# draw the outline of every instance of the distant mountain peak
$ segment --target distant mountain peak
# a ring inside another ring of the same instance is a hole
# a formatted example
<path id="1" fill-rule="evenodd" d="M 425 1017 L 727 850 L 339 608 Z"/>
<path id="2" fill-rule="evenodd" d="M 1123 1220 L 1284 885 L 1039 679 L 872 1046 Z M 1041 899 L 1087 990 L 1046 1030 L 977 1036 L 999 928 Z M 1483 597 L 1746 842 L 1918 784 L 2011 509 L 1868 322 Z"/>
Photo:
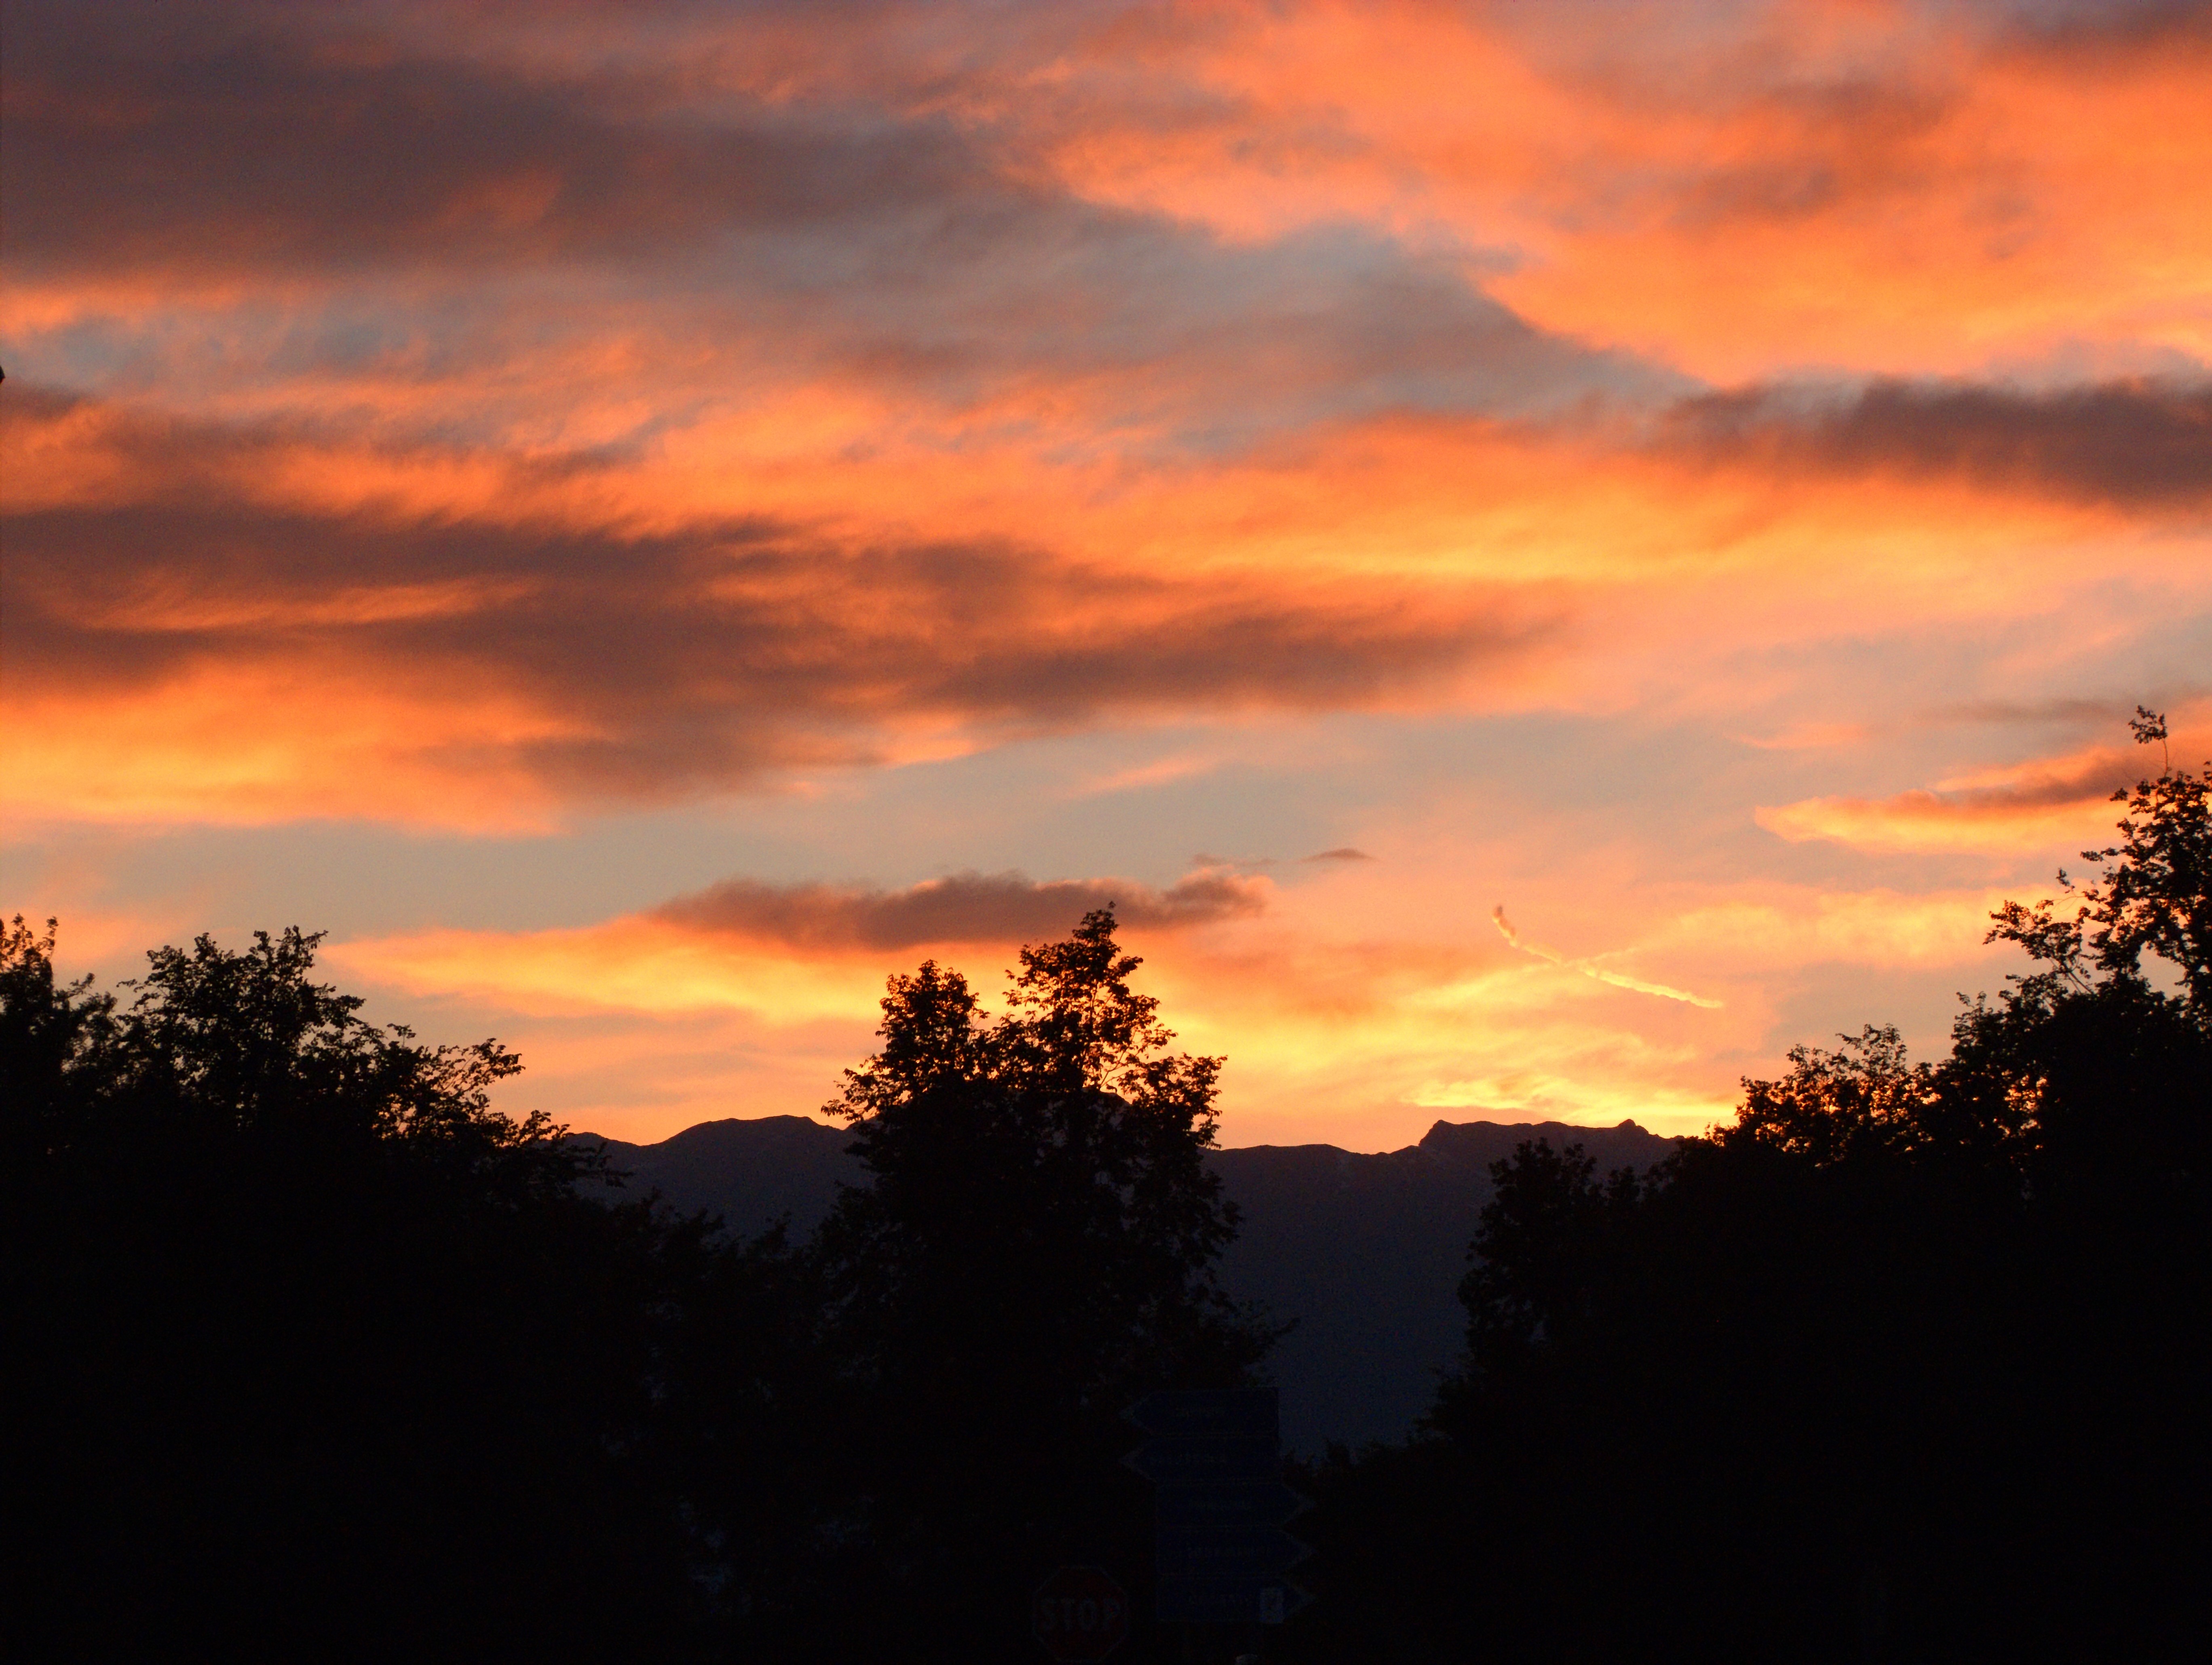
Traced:
<path id="1" fill-rule="evenodd" d="M 1557 1147 L 1579 1142 L 1601 1159 L 1626 1157 L 1638 1161 L 1656 1159 L 1660 1151 L 1641 1149 L 1647 1143 L 1655 1147 L 1673 1145 L 1674 1140 L 1650 1133 L 1631 1118 L 1610 1126 L 1582 1125 L 1553 1121 L 1534 1122 L 1479 1120 L 1459 1123 L 1437 1120 L 1413 1148 L 1433 1156 L 1447 1156 L 1463 1159 L 1482 1151 L 1485 1161 L 1507 1158 L 1520 1143 L 1541 1139 Z"/>
<path id="2" fill-rule="evenodd" d="M 1270 1361 L 1284 1392 L 1284 1432 L 1295 1449 L 1401 1437 L 1432 1399 L 1437 1371 L 1449 1365 L 1462 1344 L 1466 1318 L 1455 1293 L 1482 1206 L 1493 1195 L 1489 1167 L 1531 1139 L 1583 1144 L 1601 1169 L 1650 1166 L 1676 1146 L 1627 1119 L 1613 1127 L 1491 1120 L 1437 1122 L 1417 1145 L 1383 1153 L 1349 1152 L 1328 1144 L 1241 1147 L 1208 1151 L 1206 1159 L 1243 1214 L 1243 1232 L 1223 1258 L 1223 1283 L 1235 1299 L 1261 1302 L 1276 1318 L 1299 1320 Z M 747 1235 L 782 1217 L 802 1237 L 829 1212 L 839 1184 L 863 1181 L 848 1129 L 791 1115 L 702 1122 L 653 1146 L 605 1141 L 615 1166 L 629 1173 L 629 1196 L 657 1190 L 677 1208 L 712 1210 Z"/>

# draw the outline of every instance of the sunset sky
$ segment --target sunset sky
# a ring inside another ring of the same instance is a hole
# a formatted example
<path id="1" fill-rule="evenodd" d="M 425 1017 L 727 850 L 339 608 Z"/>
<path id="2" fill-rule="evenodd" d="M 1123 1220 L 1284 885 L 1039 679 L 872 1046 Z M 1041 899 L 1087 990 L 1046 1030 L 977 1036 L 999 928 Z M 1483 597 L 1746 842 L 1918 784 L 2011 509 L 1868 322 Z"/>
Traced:
<path id="1" fill-rule="evenodd" d="M 2160 762 L 2127 742 L 2136 703 L 2170 713 L 2177 764 L 2212 747 L 2212 6 L 2100 3 L 1042 4 L 146 3 L 12 0 L 6 10 L 1 306 L 5 910 L 60 919 L 63 968 L 128 977 L 156 942 L 323 929 L 329 977 L 434 1040 L 501 1037 L 528 1066 L 505 1102 L 636 1141 L 716 1117 L 816 1112 L 869 1044 L 884 975 L 936 957 L 994 992 L 1014 954 L 1110 899 L 1182 1045 L 1224 1057 L 1223 1141 L 1402 1146 L 1441 1117 L 1704 1128 L 1796 1043 L 1895 1021 L 1923 1057 L 1942 1047 L 1959 990 L 1996 990 L 2018 956 L 1981 945 L 1987 914 L 2110 833 L 2112 788 Z"/>

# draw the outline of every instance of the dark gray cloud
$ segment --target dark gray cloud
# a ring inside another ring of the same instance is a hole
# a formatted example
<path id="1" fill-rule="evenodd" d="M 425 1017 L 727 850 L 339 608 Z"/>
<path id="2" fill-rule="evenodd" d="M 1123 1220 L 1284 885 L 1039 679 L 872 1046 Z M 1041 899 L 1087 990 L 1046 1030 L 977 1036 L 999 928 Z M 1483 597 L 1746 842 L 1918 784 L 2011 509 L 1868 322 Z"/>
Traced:
<path id="1" fill-rule="evenodd" d="M 894 950 L 926 943 L 1032 941 L 1065 935 L 1087 911 L 1112 906 L 1124 926 L 1133 929 L 1169 929 L 1255 913 L 1267 905 L 1263 883 L 1219 873 L 1196 873 L 1163 890 L 1126 880 L 1032 881 L 1017 871 L 990 875 L 966 872 L 896 890 L 822 884 L 775 886 L 748 880 L 729 881 L 672 901 L 654 911 L 656 917 L 691 929 L 740 935 L 809 950 L 849 948 Z"/>
<path id="2" fill-rule="evenodd" d="M 910 386 L 958 407 L 1044 377 L 1079 377 L 1098 426 L 1212 449 L 1308 423 L 1395 409 L 1541 415 L 1593 397 L 1640 401 L 1683 391 L 1682 378 L 1540 332 L 1474 287 L 1459 252 L 1419 253 L 1385 236 L 1338 226 L 1238 245 L 1186 224 L 1083 202 L 1047 185 L 1016 137 L 865 101 L 763 103 L 732 92 L 702 102 L 676 66 L 550 78 L 368 36 L 369 15 L 341 9 L 314 27 L 262 8 L 139 9 L 32 3 L 10 9 L 9 132 L 0 155 L 9 263 L 24 276 L 264 287 L 285 294 L 284 351 L 346 364 L 369 343 L 403 355 L 427 324 L 449 366 L 647 325 L 678 342 L 687 366 L 748 342 L 722 376 L 743 380 L 762 353 Z M 89 386 L 133 352 L 132 324 L 84 321 L 43 349 Z"/>
<path id="3" fill-rule="evenodd" d="M 2012 42 L 2034 51 L 2063 57 L 2077 68 L 2085 54 L 2113 55 L 2142 51 L 2212 47 L 2212 4 L 2206 0 L 2015 0 L 2008 19 Z"/>
<path id="4" fill-rule="evenodd" d="M 105 269 L 149 261 L 168 271 L 331 272 L 424 266 L 453 271 L 568 257 L 641 264 L 707 246 L 728 229 L 812 227 L 1005 192 L 941 123 L 811 118 L 741 107 L 711 124 L 670 108 L 673 88 L 640 74 L 551 82 L 362 38 L 368 14 L 324 13 L 319 31 L 253 6 L 187 8 L 31 3 L 10 8 L 9 122 L 4 159 L 9 257 L 34 271 Z"/>
<path id="5" fill-rule="evenodd" d="M 1856 804 L 1875 806 L 1895 815 L 1917 818 L 1945 818 L 1998 815 L 2110 800 L 2153 771 L 2144 769 L 2142 757 L 2110 749 L 2100 750 L 2045 767 L 2027 769 L 2010 780 L 1942 790 L 1916 789 L 1880 801 L 1849 800 Z"/>
<path id="6" fill-rule="evenodd" d="M 1849 395 L 1764 387 L 1700 397 L 1676 405 L 1662 426 L 1662 445 L 1681 455 L 1820 472 L 1960 476 L 1996 489 L 2102 503 L 2136 511 L 2192 509 L 2212 504 L 2212 384 L 2144 379 L 2035 391 L 1954 383 L 1879 382 Z"/>
<path id="7" fill-rule="evenodd" d="M 1324 851 L 1300 858 L 1304 863 L 1347 863 L 1369 862 L 1376 859 L 1367 853 L 1354 847 L 1344 846 Z"/>

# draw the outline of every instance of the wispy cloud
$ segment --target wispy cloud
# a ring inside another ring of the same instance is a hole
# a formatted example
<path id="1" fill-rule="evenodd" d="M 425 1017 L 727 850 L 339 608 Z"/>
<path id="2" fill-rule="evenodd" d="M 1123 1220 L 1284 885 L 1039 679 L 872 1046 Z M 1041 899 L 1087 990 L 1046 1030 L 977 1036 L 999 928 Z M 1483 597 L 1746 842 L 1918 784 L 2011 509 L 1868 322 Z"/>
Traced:
<path id="1" fill-rule="evenodd" d="M 2098 839 L 2119 816 L 2112 797 L 2148 773 L 2142 752 L 2096 747 L 2065 756 L 1973 772 L 1886 797 L 1828 796 L 1759 809 L 1759 825 L 1791 842 L 1826 839 L 1882 850 L 2008 852 L 2080 845 Z"/>

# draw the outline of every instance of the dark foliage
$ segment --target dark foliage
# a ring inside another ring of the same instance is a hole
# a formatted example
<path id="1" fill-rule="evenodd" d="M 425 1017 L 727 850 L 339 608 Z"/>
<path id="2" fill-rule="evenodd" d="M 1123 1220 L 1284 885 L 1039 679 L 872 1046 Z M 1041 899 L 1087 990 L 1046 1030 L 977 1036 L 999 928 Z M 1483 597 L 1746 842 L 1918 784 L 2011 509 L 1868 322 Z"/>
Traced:
<path id="1" fill-rule="evenodd" d="M 17 1181 L 6 1271 L 15 1442 L 10 1511 L 23 1529 L 13 1631 L 50 1657 L 686 1657 L 702 1639 L 762 1528 L 716 1506 L 743 1490 L 771 1501 L 790 1490 L 791 1462 L 762 1437 L 804 1357 L 788 1262 L 773 1243 L 729 1246 L 643 1202 L 609 1208 L 587 1194 L 597 1163 L 538 1115 L 514 1122 L 489 1109 L 487 1090 L 520 1066 L 495 1044 L 434 1049 L 359 1020 L 356 1002 L 311 980 L 315 938 L 291 931 L 234 954 L 208 941 L 156 952 L 131 1002 L 54 979 L 52 941 L 16 920 L 0 946 L 0 1066 Z"/>
<path id="2" fill-rule="evenodd" d="M 1580 1149 L 1532 1141 L 1498 1166 L 1467 1281 L 1469 1353 L 1418 1441 L 1322 1464 L 1316 1585 L 1328 1599 L 1294 1639 L 1303 1657 L 1357 1645 L 1409 1660 L 2152 1659 L 2197 1657 L 2212 1456 L 2202 1413 L 2212 1393 L 2201 1312 L 2211 1308 L 2212 1008 L 2207 1008 L 2207 780 L 2172 768 L 2127 794 L 2121 844 L 2087 857 L 2111 869 L 2074 916 L 2008 905 L 1991 935 L 2026 948 L 2040 968 L 1962 1012 L 1948 1059 L 1911 1064 L 1894 1031 L 1871 1027 L 1833 1051 L 1798 1048 L 1783 1080 L 1747 1082 L 1741 1115 L 1648 1178 L 1600 1177 Z M 2163 723 L 2140 712 L 2138 738 L 2163 740 Z"/>
<path id="3" fill-rule="evenodd" d="M 1006 1014 L 987 1021 L 959 976 L 932 966 L 891 981 L 878 1056 L 850 1075 L 840 1101 L 870 1183 L 846 1190 L 816 1241 L 793 1249 L 779 1229 L 752 1241 L 616 1190 L 602 1153 L 544 1119 L 495 1114 L 488 1094 L 520 1064 L 497 1045 L 426 1048 L 312 978 L 316 938 L 293 930 L 234 954 L 208 941 L 155 952 L 130 1001 L 54 979 L 53 940 L 16 920 L 0 941 L 0 1065 L 22 1203 L 9 1221 L 10 1408 L 30 1434 L 10 1468 L 11 1492 L 35 1550 L 14 1569 L 21 1635 L 54 1657 L 810 1658 L 1026 1657 L 1027 1594 L 1060 1561 L 1106 1561 L 1138 1583 L 1149 1553 L 1146 1488 L 1115 1463 L 1130 1441 L 1117 1414 L 1149 1386 L 1242 1383 L 1268 1340 L 1218 1292 L 1212 1268 L 1236 1224 L 1200 1155 L 1212 1141 L 1215 1061 L 1176 1054 L 1101 911 L 1066 941 L 1025 951 Z"/>
<path id="4" fill-rule="evenodd" d="M 0 938 L 0 1062 L 18 1184 L 6 1259 L 14 1509 L 31 1549 L 15 1564 L 11 1638 L 52 1657 L 1029 1658 L 1024 1595 L 1057 1564 L 1105 1565 L 1146 1603 L 1150 1520 L 1118 1413 L 1149 1388 L 1248 1383 L 1271 1339 L 1214 1281 L 1237 1222 L 1208 1166 L 1218 1061 L 1176 1054 L 1102 911 L 1064 941 L 1024 950 L 1004 1013 L 989 1015 L 960 974 L 931 964 L 890 981 L 878 1052 L 834 1101 L 863 1172 L 803 1248 L 613 1193 L 602 1152 L 489 1103 L 518 1061 L 495 1044 L 430 1049 L 312 980 L 312 935 L 159 951 L 128 1001 L 54 979 L 52 940 L 16 921 Z M 1748 1081 L 1737 1119 L 1639 1174 L 1535 1138 L 1498 1163 L 1464 1284 L 1468 1349 L 1417 1438 L 1313 1466 L 1316 1607 L 1269 1641 L 1271 1657 L 1561 1661 L 2196 1657 L 2212 1466 L 2203 1311 L 2212 1308 L 2212 972 L 2207 966 L 2207 772 L 2166 770 L 2139 785 L 2075 911 L 2007 905 L 1991 935 L 2026 949 L 2034 969 L 1960 1012 L 1948 1057 L 1916 1064 L 1888 1028 L 1793 1052 L 1780 1080 Z M 1140 1627 L 1126 1657 L 1175 1656 L 1173 1641 Z"/>
<path id="5" fill-rule="evenodd" d="M 1239 1213 L 1237 1235 L 1218 1262 L 1218 1281 L 1231 1298 L 1294 1323 L 1267 1353 L 1267 1370 L 1280 1390 L 1281 1434 L 1291 1450 L 1318 1452 L 1329 1438 L 1357 1444 L 1403 1438 L 1433 1402 L 1437 1377 L 1464 1347 L 1467 1315 L 1456 1293 L 1480 1209 L 1492 1195 L 1489 1166 L 1533 1136 L 1583 1142 L 1601 1166 L 1650 1167 L 1677 1144 L 1628 1122 L 1612 1128 L 1486 1122 L 1434 1123 L 1418 1143 L 1391 1153 L 1353 1153 L 1327 1143 L 1207 1149 L 1203 1159 Z M 840 1185 L 866 1182 L 848 1129 L 798 1117 L 772 1116 L 703 1122 L 654 1145 L 599 1141 L 635 1188 L 657 1187 L 675 1207 L 720 1213 L 730 1229 L 758 1232 L 781 1217 L 794 1233 L 809 1234 L 830 1212 Z"/>
<path id="6" fill-rule="evenodd" d="M 1027 1658 L 1026 1594 L 1058 1564 L 1100 1563 L 1141 1587 L 1150 1559 L 1148 1489 L 1115 1466 L 1132 1438 L 1119 1413 L 1149 1388 L 1242 1383 L 1269 1339 L 1219 1293 L 1212 1269 L 1237 1224 L 1201 1155 L 1214 1141 L 1216 1060 L 1172 1053 L 1153 999 L 1133 992 L 1110 911 L 1093 911 L 1067 941 L 1023 951 L 1005 1014 L 991 1020 L 960 973 L 931 964 L 890 980 L 878 1054 L 848 1075 L 830 1112 L 851 1120 L 868 1184 L 845 1188 L 818 1238 L 836 1351 L 861 1399 L 849 1480 L 867 1564 L 853 1565 L 844 1631 L 828 1651 L 872 1642 L 915 1657 Z"/>
<path id="7" fill-rule="evenodd" d="M 2164 960 L 2183 981 L 2182 1008 L 2201 1026 L 2212 1026 L 2212 813 L 2208 813 L 2208 794 L 2212 794 L 2212 764 L 2198 774 L 2167 766 L 2158 778 L 2114 795 L 2129 807 L 2119 845 L 2083 853 L 2083 860 L 2113 869 L 2102 883 L 2085 890 L 2071 919 L 2061 918 L 2051 900 L 2030 908 L 2007 902 L 1990 937 L 2016 942 L 2048 970 L 2024 981 L 2021 996 L 2047 1003 L 2067 994 L 2088 994 L 2110 986 L 2140 991 L 2148 987 L 2142 957 L 2147 953 Z M 2139 744 L 2166 746 L 2169 736 L 2164 717 L 2139 706 L 2130 726 Z M 2075 890 L 2062 870 L 2059 882 L 2069 894 Z"/>

